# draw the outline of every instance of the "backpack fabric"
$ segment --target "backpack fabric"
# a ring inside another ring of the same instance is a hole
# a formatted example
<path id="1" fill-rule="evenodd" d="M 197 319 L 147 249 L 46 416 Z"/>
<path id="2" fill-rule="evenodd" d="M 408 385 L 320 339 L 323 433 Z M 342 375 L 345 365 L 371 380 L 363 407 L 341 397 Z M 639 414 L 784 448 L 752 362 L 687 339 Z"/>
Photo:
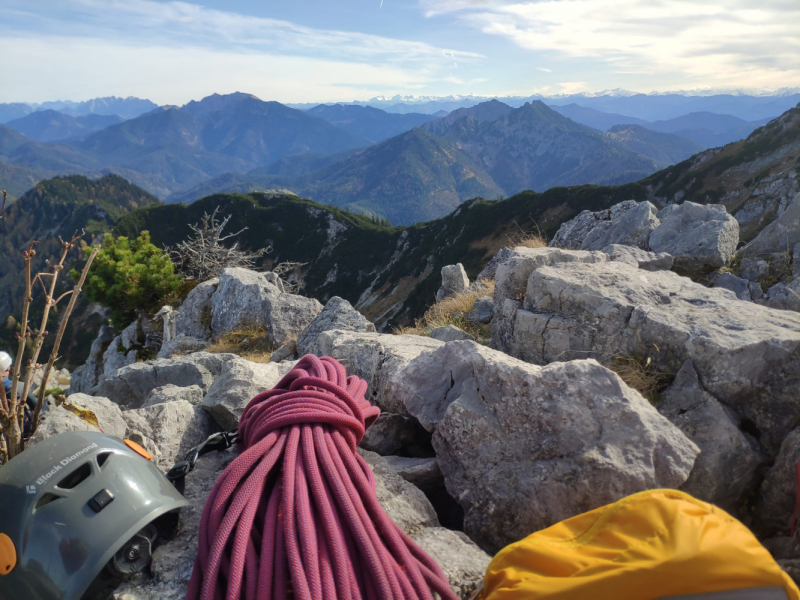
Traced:
<path id="1" fill-rule="evenodd" d="M 748 528 L 721 509 L 676 490 L 652 490 L 629 496 L 617 502 L 563 521 L 506 547 L 495 556 L 487 568 L 483 590 L 477 597 L 482 600 L 800 600 L 800 591 Z"/>

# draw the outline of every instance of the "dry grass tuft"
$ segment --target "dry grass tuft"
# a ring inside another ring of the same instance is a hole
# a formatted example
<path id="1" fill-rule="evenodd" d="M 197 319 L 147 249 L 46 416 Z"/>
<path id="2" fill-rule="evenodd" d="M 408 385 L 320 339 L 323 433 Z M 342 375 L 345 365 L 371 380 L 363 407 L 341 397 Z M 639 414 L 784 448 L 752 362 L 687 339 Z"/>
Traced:
<path id="1" fill-rule="evenodd" d="M 434 328 L 450 325 L 454 325 L 471 335 L 480 343 L 488 343 L 490 336 L 489 326 L 470 322 L 464 318 L 473 307 L 475 300 L 485 296 L 492 296 L 494 291 L 494 280 L 483 280 L 474 283 L 464 292 L 448 297 L 430 307 L 422 317 L 415 322 L 414 326 L 399 329 L 394 333 L 428 336 Z"/>
<path id="2" fill-rule="evenodd" d="M 266 330 L 258 327 L 245 327 L 221 336 L 204 350 L 213 353 L 232 353 L 252 362 L 265 363 L 269 362 L 271 354 L 275 348 L 270 344 Z"/>
<path id="3" fill-rule="evenodd" d="M 669 386 L 674 379 L 674 375 L 659 371 L 652 363 L 650 359 L 634 356 L 616 356 L 611 359 L 610 368 L 630 387 L 636 390 L 645 398 L 655 405 L 660 399 L 661 393 Z"/>
<path id="4" fill-rule="evenodd" d="M 530 248 L 539 248 L 548 246 L 548 241 L 546 237 L 541 231 L 537 224 L 532 230 L 524 230 L 518 226 L 518 231 L 507 235 L 507 245 L 512 248 L 520 246 Z"/>

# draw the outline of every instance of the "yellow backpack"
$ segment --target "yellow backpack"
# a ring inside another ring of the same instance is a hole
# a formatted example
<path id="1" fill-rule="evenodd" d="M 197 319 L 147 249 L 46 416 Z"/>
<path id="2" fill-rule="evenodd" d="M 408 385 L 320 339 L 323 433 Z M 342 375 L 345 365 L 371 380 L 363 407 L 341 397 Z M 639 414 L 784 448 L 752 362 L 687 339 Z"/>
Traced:
<path id="1" fill-rule="evenodd" d="M 629 496 L 617 502 L 568 519 L 506 547 L 495 556 L 487 568 L 483 591 L 477 596 L 481 600 L 678 600 L 800 600 L 798 588 L 745 526 L 722 510 L 676 490 L 652 490 Z"/>

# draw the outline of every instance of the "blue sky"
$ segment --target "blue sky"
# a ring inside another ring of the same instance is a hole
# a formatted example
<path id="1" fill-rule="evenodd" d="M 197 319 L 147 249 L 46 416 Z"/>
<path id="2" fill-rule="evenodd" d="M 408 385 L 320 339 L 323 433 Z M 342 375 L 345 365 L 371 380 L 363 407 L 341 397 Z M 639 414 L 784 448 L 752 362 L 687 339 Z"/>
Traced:
<path id="1" fill-rule="evenodd" d="M 163 0 L 0 0 L 0 102 L 87 99 L 107 95 L 147 97 L 160 104 L 181 104 L 213 93 L 250 92 L 264 99 L 292 102 L 365 100 L 377 95 L 508 95 L 553 94 L 621 88 L 642 92 L 697 89 L 775 89 L 800 86 L 800 2 L 796 0 L 517 0 L 241 0 L 190 2 Z"/>

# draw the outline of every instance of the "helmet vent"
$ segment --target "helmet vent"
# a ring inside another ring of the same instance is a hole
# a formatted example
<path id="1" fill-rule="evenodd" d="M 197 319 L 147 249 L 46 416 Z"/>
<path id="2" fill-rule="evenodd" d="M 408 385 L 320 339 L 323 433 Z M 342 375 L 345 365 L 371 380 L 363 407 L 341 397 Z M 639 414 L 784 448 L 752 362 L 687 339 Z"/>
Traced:
<path id="1" fill-rule="evenodd" d="M 85 463 L 74 470 L 57 484 L 57 487 L 64 489 L 72 489 L 76 487 L 91 475 L 91 468 L 89 463 Z"/>
<path id="2" fill-rule="evenodd" d="M 37 510 L 56 500 L 60 499 L 63 497 L 50 493 L 45 493 L 39 500 L 35 506 L 35 510 Z"/>
<path id="3" fill-rule="evenodd" d="M 98 454 L 96 459 L 99 467 L 103 467 L 106 462 L 111 456 L 114 453 L 110 452 L 106 452 Z"/>

